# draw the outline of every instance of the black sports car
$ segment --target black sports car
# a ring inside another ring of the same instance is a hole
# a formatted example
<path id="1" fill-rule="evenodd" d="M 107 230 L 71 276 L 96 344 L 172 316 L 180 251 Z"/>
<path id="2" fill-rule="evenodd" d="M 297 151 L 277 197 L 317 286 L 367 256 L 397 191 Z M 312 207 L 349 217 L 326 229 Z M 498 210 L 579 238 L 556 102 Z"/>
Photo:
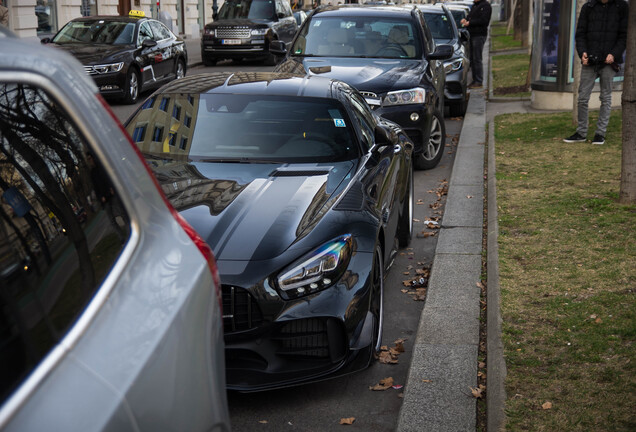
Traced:
<path id="1" fill-rule="evenodd" d="M 143 12 L 131 11 L 130 16 L 93 16 L 78 18 L 68 22 L 53 38 L 43 38 L 41 43 L 54 45 L 71 53 L 84 65 L 86 71 L 95 81 L 102 95 L 106 97 L 121 98 L 125 103 L 134 104 L 142 91 L 160 86 L 171 80 L 181 78 L 186 75 L 187 53 L 184 41 L 175 35 L 161 22 L 143 17 Z"/>
<path id="2" fill-rule="evenodd" d="M 396 124 L 374 115 L 360 94 L 345 82 L 321 77 L 259 72 L 202 74 L 170 83 L 151 96 L 125 124 L 151 167 L 170 202 L 214 249 L 222 282 L 228 389 L 254 391 L 318 380 L 365 368 L 381 345 L 384 276 L 400 244 L 406 246 L 411 239 L 413 203 L 412 142 Z"/>
<path id="3" fill-rule="evenodd" d="M 399 124 L 415 144 L 414 157 L 415 168 L 430 169 L 438 164 L 443 154 L 445 141 L 444 104 L 444 90 L 445 78 L 443 61 L 452 56 L 452 47 L 445 45 L 436 46 L 432 36 L 420 11 L 413 5 L 408 7 L 396 6 L 339 5 L 318 7 L 305 21 L 288 52 L 282 44 L 274 42 L 270 43 L 270 51 L 276 54 L 286 54 L 286 58 L 276 67 L 275 71 L 326 76 L 344 81 L 358 89 L 377 114 Z"/>

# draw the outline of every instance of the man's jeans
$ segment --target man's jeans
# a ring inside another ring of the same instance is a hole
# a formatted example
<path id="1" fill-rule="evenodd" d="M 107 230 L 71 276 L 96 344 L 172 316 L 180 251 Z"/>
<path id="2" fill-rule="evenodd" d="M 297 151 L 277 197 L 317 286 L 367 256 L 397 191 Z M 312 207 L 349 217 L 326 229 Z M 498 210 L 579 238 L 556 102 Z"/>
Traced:
<path id="1" fill-rule="evenodd" d="M 482 54 L 484 45 L 487 37 L 485 36 L 471 36 L 470 41 L 471 48 L 470 55 L 470 60 L 471 64 L 470 66 L 472 73 L 473 82 L 479 83 L 483 83 L 483 73 Z"/>
<path id="2" fill-rule="evenodd" d="M 600 66 L 592 66 L 582 65 L 578 101 L 578 122 L 577 131 L 581 136 L 586 137 L 588 130 L 588 104 L 594 85 L 596 78 L 600 78 L 600 97 L 601 105 L 596 130 L 596 134 L 605 137 L 611 110 L 612 85 L 613 79 L 616 73 L 612 67 L 608 65 Z"/>

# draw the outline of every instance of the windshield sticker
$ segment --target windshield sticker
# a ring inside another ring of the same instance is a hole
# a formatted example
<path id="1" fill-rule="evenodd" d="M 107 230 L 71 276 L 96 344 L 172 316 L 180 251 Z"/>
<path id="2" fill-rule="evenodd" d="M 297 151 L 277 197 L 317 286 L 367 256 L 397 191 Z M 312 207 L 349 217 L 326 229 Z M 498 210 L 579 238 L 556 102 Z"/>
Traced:
<path id="1" fill-rule="evenodd" d="M 347 126 L 346 125 L 344 119 L 334 119 L 334 123 L 335 127 L 343 128 Z"/>

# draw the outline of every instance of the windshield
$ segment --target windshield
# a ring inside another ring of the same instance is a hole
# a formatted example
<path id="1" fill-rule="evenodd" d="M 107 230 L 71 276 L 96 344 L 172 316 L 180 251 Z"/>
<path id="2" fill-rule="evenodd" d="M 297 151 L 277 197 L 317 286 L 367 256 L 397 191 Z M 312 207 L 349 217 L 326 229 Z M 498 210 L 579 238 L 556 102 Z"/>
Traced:
<path id="1" fill-rule="evenodd" d="M 231 0 L 223 3 L 219 12 L 218 17 L 219 20 L 235 19 L 254 19 L 275 20 L 275 0 Z"/>
<path id="2" fill-rule="evenodd" d="M 92 21 L 74 21 L 70 22 L 53 38 L 52 42 L 60 44 L 70 43 L 79 44 L 100 44 L 117 45 L 132 44 L 134 39 L 135 23 L 98 20 Z"/>
<path id="3" fill-rule="evenodd" d="M 453 39 L 454 36 L 451 22 L 445 14 L 431 13 L 423 13 L 432 35 L 435 40 L 446 40 Z"/>
<path id="4" fill-rule="evenodd" d="M 303 56 L 346 57 L 403 58 L 409 59 L 422 58 L 420 40 L 415 31 L 411 21 L 386 18 L 370 17 L 314 17 L 302 30 L 292 48 L 292 55 Z"/>
<path id="5" fill-rule="evenodd" d="M 343 107 L 337 101 L 316 98 L 270 97 L 259 95 L 219 94 L 162 94 L 148 99 L 127 125 L 128 132 L 144 154 L 151 159 L 221 162 L 275 162 L 282 163 L 305 162 L 334 162 L 355 159 L 360 152 L 354 144 L 352 126 Z"/>

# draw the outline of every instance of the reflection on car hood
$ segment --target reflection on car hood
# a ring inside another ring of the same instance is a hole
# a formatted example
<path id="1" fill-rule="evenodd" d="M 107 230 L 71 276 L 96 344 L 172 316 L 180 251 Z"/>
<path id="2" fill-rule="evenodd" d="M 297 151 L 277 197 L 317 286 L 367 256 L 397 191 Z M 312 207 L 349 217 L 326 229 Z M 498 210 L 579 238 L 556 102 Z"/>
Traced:
<path id="1" fill-rule="evenodd" d="M 349 181 L 354 163 L 350 161 L 326 164 L 203 163 L 169 162 L 164 164 L 148 160 L 170 202 L 207 242 L 213 249 L 217 260 L 261 260 L 278 256 L 315 226 L 334 203 L 333 199 L 346 185 L 345 179 Z"/>
<path id="2" fill-rule="evenodd" d="M 87 44 L 52 44 L 57 48 L 62 49 L 72 54 L 82 63 L 86 65 L 101 64 L 120 53 L 132 49 L 132 47 L 127 45 Z"/>
<path id="3" fill-rule="evenodd" d="M 310 73 L 337 79 L 344 81 L 362 91 L 370 91 L 381 93 L 397 89 L 404 89 L 414 87 L 421 83 L 425 68 L 424 61 L 414 60 L 354 58 L 303 58 L 304 69 Z M 281 65 L 278 69 L 283 70 L 287 67 L 293 68 L 293 65 Z M 291 59 L 286 62 L 297 62 Z"/>

